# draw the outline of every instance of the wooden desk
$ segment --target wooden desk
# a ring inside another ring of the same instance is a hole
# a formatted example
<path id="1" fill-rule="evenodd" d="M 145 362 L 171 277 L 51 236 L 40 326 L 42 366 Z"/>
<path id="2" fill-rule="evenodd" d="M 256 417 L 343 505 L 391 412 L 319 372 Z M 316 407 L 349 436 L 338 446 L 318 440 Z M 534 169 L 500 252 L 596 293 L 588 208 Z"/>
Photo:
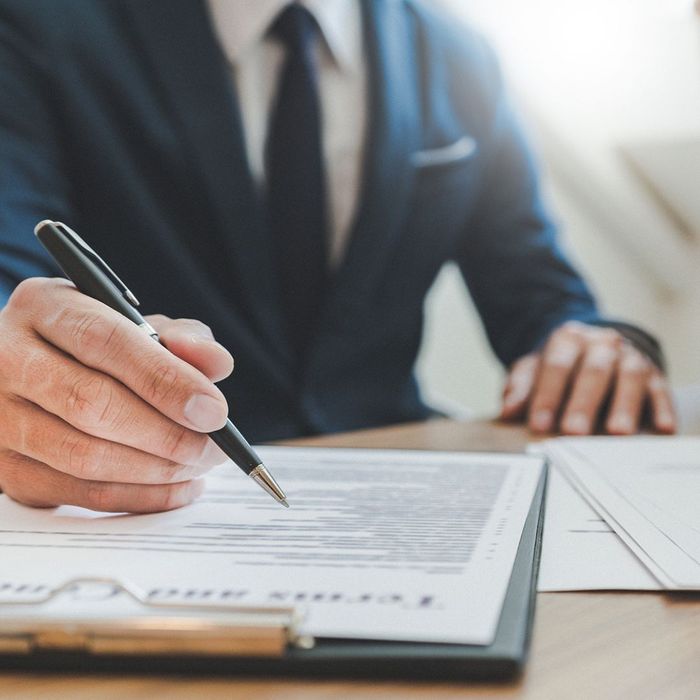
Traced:
<path id="1" fill-rule="evenodd" d="M 524 677 L 516 684 L 420 684 L 416 683 L 241 679 L 198 679 L 174 677 L 62 676 L 58 675 L 0 674 L 0 699 L 31 700 L 42 698 L 73 700 L 116 700 L 166 697 L 170 700 L 256 698 L 267 700 L 306 700 L 362 698 L 368 700 L 394 700 L 466 698 L 531 698 L 539 700 L 596 700 L 633 698 L 637 700 L 695 699 L 700 697 L 700 596 L 647 593 L 546 593 L 538 596 L 531 657 Z M 523 429 L 484 422 L 460 423 L 441 421 L 307 440 L 302 444 L 365 447 L 391 447 L 460 450 L 521 450 L 527 438 Z"/>

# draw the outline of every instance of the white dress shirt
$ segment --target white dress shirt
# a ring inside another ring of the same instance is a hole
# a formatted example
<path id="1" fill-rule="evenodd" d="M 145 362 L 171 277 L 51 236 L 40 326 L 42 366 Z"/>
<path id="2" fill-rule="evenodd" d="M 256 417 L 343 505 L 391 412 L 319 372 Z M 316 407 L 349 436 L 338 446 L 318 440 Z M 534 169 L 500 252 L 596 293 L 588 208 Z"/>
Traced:
<path id="1" fill-rule="evenodd" d="M 337 266 L 345 250 L 358 201 L 362 172 L 362 157 L 366 126 L 366 69 L 363 50 L 361 9 L 358 0 L 301 0 L 301 4 L 313 14 L 321 30 L 317 49 L 323 149 L 327 186 L 330 230 L 329 253 L 331 266 Z M 284 48 L 276 39 L 267 36 L 268 29 L 290 0 L 208 0 L 209 9 L 217 37 L 231 66 L 239 101 L 249 164 L 253 177 L 260 187 L 264 187 L 264 149 L 270 112 L 272 108 L 284 59 Z"/>

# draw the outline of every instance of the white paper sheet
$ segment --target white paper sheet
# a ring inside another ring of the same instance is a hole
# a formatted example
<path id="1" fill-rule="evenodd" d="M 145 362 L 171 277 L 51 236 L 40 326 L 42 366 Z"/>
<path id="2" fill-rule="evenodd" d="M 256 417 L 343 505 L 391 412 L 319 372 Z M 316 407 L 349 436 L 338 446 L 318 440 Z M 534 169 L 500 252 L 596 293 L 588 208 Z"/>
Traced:
<path id="1" fill-rule="evenodd" d="M 317 636 L 485 644 L 492 642 L 523 526 L 542 470 L 540 457 L 508 455 L 282 448 L 261 448 L 259 453 L 287 493 L 291 508 L 285 511 L 233 466 L 221 466 L 208 479 L 208 488 L 197 503 L 178 511 L 142 516 L 98 514 L 69 506 L 46 512 L 20 506 L 0 496 L 0 555 L 3 563 L 0 596 L 33 596 L 76 576 L 97 575 L 131 580 L 157 600 L 226 601 L 241 604 L 301 605 L 307 613 L 302 632 Z"/>
<path id="2" fill-rule="evenodd" d="M 666 588 L 700 589 L 700 438 L 635 437 L 631 438 L 571 438 L 553 441 L 547 448 L 548 452 L 592 505 L 653 573 Z"/>
<path id="3" fill-rule="evenodd" d="M 548 476 L 546 509 L 538 587 L 539 591 L 618 590 L 656 590 L 664 588 L 618 536 L 563 476 L 557 467 L 553 465 Z"/>

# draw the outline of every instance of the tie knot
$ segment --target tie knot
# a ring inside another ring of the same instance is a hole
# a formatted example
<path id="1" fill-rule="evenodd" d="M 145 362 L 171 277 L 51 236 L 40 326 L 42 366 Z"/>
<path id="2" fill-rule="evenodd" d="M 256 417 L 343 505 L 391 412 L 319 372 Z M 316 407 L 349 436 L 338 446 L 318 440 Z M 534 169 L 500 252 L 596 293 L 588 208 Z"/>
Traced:
<path id="1" fill-rule="evenodd" d="M 291 3 L 278 16 L 270 28 L 270 34 L 281 40 L 288 49 L 297 49 L 305 46 L 314 37 L 317 26 L 314 17 L 307 9 L 297 3 Z"/>

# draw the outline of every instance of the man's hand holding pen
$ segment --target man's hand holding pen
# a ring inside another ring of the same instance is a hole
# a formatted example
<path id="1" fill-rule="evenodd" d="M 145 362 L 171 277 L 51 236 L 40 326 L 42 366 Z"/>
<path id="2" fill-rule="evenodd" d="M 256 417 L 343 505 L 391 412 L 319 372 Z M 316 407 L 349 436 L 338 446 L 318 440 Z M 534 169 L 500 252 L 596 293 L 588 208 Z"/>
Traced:
<path id="1" fill-rule="evenodd" d="M 227 402 L 214 383 L 229 375 L 233 368 L 233 357 L 215 341 L 208 327 L 197 321 L 154 316 L 147 317 L 167 348 L 155 343 L 144 331 L 111 308 L 79 292 L 67 280 L 31 278 L 19 285 L 0 314 L 0 421 L 0 489 L 21 503 L 42 507 L 70 504 L 102 511 L 154 512 L 189 504 L 202 490 L 201 475 L 227 458 L 206 434 L 224 426 L 227 416 Z"/>

